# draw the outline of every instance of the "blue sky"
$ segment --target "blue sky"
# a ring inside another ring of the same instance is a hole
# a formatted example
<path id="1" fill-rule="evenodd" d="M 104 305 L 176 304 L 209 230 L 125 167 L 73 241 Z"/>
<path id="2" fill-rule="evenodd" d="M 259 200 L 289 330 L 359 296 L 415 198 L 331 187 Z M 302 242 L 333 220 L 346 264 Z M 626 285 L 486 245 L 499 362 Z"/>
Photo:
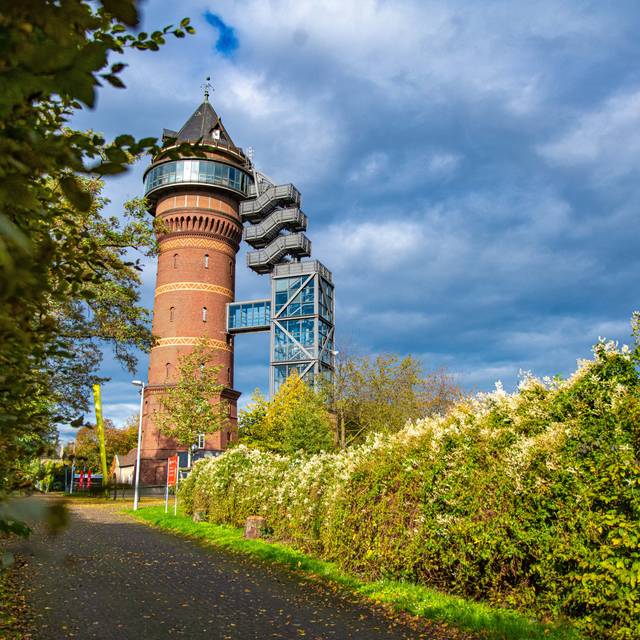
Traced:
<path id="1" fill-rule="evenodd" d="M 542 1 L 538 3 L 329 0 L 324 2 L 247 0 L 243 2 L 189 0 L 178 3 L 155 0 L 143 5 L 145 31 L 190 17 L 198 35 L 171 42 L 159 52 L 127 54 L 126 90 L 104 89 L 96 110 L 80 114 L 75 123 L 114 135 L 127 131 L 139 136 L 160 135 L 163 127 L 178 129 L 201 100 L 204 77 L 211 76 L 214 89 L 211 100 L 237 145 L 254 148 L 257 166 L 277 182 L 292 182 L 301 190 L 315 256 L 335 272 L 338 342 L 360 353 L 412 353 L 429 369 L 444 366 L 468 389 L 489 390 L 499 378 L 507 388 L 515 386 L 520 369 L 540 375 L 569 374 L 599 336 L 629 342 L 629 317 L 638 308 L 640 171 L 640 12 L 637 2 Z M 267 388 L 268 340 L 261 336 L 240 336 L 236 343 L 236 386 L 247 399 L 254 387 Z M 106 353 L 102 372 L 113 380 L 104 387 L 105 414 L 120 423 L 137 409 L 137 396 L 129 377 Z M 125 176 L 107 182 L 112 211 L 118 212 L 126 198 L 142 194 L 143 161 Z M 264 297 L 269 281 L 246 270 L 243 251 L 238 262 L 237 299 Z M 155 264 L 148 264 L 144 274 L 144 303 L 152 305 Z M 146 379 L 147 358 L 142 354 L 138 376 Z"/>

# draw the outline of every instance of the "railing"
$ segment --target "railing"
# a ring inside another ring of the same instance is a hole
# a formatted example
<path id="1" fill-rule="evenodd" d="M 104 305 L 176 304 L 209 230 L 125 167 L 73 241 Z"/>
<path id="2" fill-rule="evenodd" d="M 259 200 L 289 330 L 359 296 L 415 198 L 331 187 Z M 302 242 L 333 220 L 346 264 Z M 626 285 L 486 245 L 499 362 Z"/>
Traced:
<path id="1" fill-rule="evenodd" d="M 282 230 L 286 229 L 290 231 L 302 231 L 306 229 L 307 223 L 307 218 L 303 212 L 297 207 L 290 207 L 279 209 L 270 214 L 258 224 L 247 227 L 244 231 L 244 240 L 256 249 L 262 248 L 269 244 L 279 233 Z"/>
<path id="2" fill-rule="evenodd" d="M 247 266 L 255 271 L 259 273 L 267 273 L 272 271 L 274 265 L 287 255 L 291 255 L 297 257 L 305 257 L 311 255 L 311 243 L 304 233 L 295 233 L 278 237 L 263 249 L 256 251 L 249 252 L 247 255 Z"/>
<path id="3" fill-rule="evenodd" d="M 168 186 L 194 184 L 207 184 L 227 188 L 242 194 L 246 196 L 253 179 L 244 171 L 236 167 L 212 160 L 183 159 L 183 160 L 164 162 L 150 168 L 145 175 L 145 195 L 148 196 L 157 190 Z"/>
<path id="4" fill-rule="evenodd" d="M 240 214 L 242 221 L 258 222 L 270 213 L 277 207 L 286 205 L 299 206 L 300 202 L 300 192 L 295 188 L 293 184 L 288 184 L 270 187 L 257 198 L 241 202 L 240 207 Z"/>
<path id="5" fill-rule="evenodd" d="M 274 267 L 273 274 L 274 277 L 289 277 L 293 276 L 306 275 L 317 272 L 326 280 L 330 283 L 332 283 L 332 274 L 323 264 L 316 260 L 312 261 L 280 263 Z"/>

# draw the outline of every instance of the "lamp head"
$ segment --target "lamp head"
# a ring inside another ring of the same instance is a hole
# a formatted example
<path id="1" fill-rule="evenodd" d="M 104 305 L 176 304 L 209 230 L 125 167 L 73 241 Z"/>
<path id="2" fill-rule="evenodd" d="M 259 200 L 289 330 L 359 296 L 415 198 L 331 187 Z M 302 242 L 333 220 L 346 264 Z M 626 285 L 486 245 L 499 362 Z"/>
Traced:
<path id="1" fill-rule="evenodd" d="M 130 383 L 132 383 L 132 385 L 143 388 L 145 383 L 139 380 L 134 380 Z"/>

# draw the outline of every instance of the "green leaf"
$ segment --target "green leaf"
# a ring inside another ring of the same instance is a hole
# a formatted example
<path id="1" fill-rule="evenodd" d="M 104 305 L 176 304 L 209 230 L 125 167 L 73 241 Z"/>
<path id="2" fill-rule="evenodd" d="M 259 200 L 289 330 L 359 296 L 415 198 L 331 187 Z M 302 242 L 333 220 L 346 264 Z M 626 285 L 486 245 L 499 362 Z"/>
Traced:
<path id="1" fill-rule="evenodd" d="M 90 169 L 89 172 L 94 174 L 101 175 L 114 175 L 125 172 L 127 169 L 127 167 L 121 164 L 112 162 L 103 162 Z"/>
<path id="2" fill-rule="evenodd" d="M 131 146 L 135 144 L 135 138 L 131 135 L 127 134 L 123 134 L 116 137 L 113 144 L 119 147 L 127 146 Z"/>
<path id="3" fill-rule="evenodd" d="M 138 143 L 139 146 L 144 148 L 154 146 L 157 142 L 157 138 L 153 137 L 145 137 L 147 138 L 142 138 Z"/>
<path id="4" fill-rule="evenodd" d="M 138 12 L 136 6 L 136 2 L 133 0 L 102 0 L 102 4 L 105 10 L 127 26 L 134 27 L 138 24 L 139 20 Z"/>
<path id="5" fill-rule="evenodd" d="M 74 207 L 79 211 L 83 212 L 89 210 L 93 201 L 91 194 L 83 189 L 79 184 L 77 180 L 74 176 L 68 176 L 61 178 L 59 184 L 65 196 Z"/>
<path id="6" fill-rule="evenodd" d="M 117 88 L 121 88 L 123 89 L 127 87 L 122 80 L 116 75 L 112 74 L 103 74 L 101 77 L 108 81 L 111 85 Z"/>

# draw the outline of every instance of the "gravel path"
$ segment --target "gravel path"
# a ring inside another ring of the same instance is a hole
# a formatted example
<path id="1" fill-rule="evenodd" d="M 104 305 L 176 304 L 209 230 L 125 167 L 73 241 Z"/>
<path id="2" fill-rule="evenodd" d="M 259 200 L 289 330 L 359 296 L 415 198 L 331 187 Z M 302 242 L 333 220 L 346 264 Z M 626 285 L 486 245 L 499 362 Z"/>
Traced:
<path id="1" fill-rule="evenodd" d="M 179 638 L 221 640 L 225 639 L 242 640 L 275 638 L 348 639 L 376 640 L 384 639 L 436 638 L 426 627 L 419 629 L 322 585 L 302 578 L 293 572 L 221 550 L 203 548 L 196 543 L 147 527 L 112 509 L 99 505 L 73 505 L 70 526 L 55 539 L 37 533 L 22 554 L 27 556 L 26 577 L 26 594 L 33 613 L 37 639 L 86 638 L 112 640 Z"/>

